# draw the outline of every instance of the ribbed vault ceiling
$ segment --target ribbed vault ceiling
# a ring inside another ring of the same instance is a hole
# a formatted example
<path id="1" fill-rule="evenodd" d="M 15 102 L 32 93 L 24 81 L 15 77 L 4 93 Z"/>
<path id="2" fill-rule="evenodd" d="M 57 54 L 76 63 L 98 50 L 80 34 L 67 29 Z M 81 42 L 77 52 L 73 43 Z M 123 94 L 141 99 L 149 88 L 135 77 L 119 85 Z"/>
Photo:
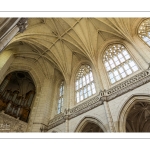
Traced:
<path id="1" fill-rule="evenodd" d="M 33 63 L 38 63 L 42 66 L 44 62 L 47 67 L 49 63 L 53 65 L 65 75 L 70 75 L 75 61 L 79 60 L 86 59 L 93 63 L 93 65 L 97 65 L 97 62 L 100 51 L 101 46 L 106 42 L 111 39 L 123 39 L 128 41 L 132 41 L 132 26 L 136 20 L 135 18 L 28 18 L 28 26 L 26 30 L 22 33 L 18 33 L 12 40 L 7 48 L 8 49 L 17 49 L 16 57 L 22 57 L 27 59 Z"/>

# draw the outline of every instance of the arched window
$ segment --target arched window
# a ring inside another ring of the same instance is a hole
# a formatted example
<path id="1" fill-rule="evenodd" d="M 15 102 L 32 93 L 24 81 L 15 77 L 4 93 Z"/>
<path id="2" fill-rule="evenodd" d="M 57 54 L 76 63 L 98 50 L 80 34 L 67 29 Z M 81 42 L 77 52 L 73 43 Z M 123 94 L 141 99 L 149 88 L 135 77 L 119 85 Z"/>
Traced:
<path id="1" fill-rule="evenodd" d="M 96 93 L 95 85 L 94 81 L 91 67 L 88 65 L 82 65 L 79 70 L 76 76 L 76 82 L 75 86 L 76 94 L 76 99 L 77 103 L 91 96 Z"/>
<path id="2" fill-rule="evenodd" d="M 150 46 L 150 19 L 148 19 L 144 21 L 140 24 L 138 31 L 138 34 L 141 39 L 149 46 Z"/>
<path id="3" fill-rule="evenodd" d="M 62 80 L 59 90 L 59 94 L 58 103 L 57 112 L 58 114 L 62 112 L 63 101 L 64 89 L 64 82 Z"/>
<path id="4" fill-rule="evenodd" d="M 135 72 L 139 69 L 137 65 L 131 57 L 126 49 L 123 45 L 119 44 L 113 44 L 109 46 L 108 47 L 105 52 L 103 58 L 103 62 L 104 64 L 109 77 L 110 81 L 112 84 L 130 75 L 134 72 Z"/>

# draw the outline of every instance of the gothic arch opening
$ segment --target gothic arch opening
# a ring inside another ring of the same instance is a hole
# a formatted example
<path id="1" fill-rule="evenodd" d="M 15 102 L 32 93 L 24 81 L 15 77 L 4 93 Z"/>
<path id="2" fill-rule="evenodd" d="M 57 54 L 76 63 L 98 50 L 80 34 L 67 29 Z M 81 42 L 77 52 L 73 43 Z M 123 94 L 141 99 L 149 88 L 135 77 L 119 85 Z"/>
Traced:
<path id="1" fill-rule="evenodd" d="M 127 116 L 126 123 L 126 132 L 150 132 L 150 102 L 144 102 L 140 101 L 136 103 L 135 103 L 130 110 Z"/>
<path id="2" fill-rule="evenodd" d="M 75 131 L 76 132 L 102 132 L 106 131 L 106 130 L 102 124 L 101 122 L 94 118 L 88 117 L 86 117 L 83 119 L 82 120 L 77 127 Z"/>
<path id="3" fill-rule="evenodd" d="M 123 106 L 120 112 L 119 118 L 118 127 L 119 132 L 150 132 L 150 96 L 148 95 L 133 95 L 133 96 L 129 98 Z"/>
<path id="4" fill-rule="evenodd" d="M 0 86 L 0 111 L 4 111 L 4 113 L 9 115 L 20 120 L 25 121 L 23 122 L 28 122 L 28 118 L 31 110 L 31 106 L 35 93 L 35 86 L 33 81 L 31 77 L 28 72 L 20 71 L 16 71 L 8 74 L 4 79 Z"/>
<path id="5" fill-rule="evenodd" d="M 103 132 L 103 130 L 96 124 L 92 122 L 88 122 L 80 132 Z"/>

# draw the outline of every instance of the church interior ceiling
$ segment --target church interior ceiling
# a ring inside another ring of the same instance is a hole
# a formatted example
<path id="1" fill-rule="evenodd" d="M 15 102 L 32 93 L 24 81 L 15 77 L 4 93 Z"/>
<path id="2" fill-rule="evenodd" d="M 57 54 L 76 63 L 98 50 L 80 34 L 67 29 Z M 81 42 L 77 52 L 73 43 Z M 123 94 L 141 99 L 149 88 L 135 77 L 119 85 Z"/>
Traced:
<path id="1" fill-rule="evenodd" d="M 13 38 L 9 44 L 6 49 L 9 50 L 13 50 L 15 54 L 15 58 L 24 59 L 34 64 L 38 64 L 45 75 L 49 75 L 48 71 L 49 65 L 51 65 L 62 73 L 65 78 L 70 75 L 75 65 L 81 60 L 86 60 L 90 61 L 93 65 L 97 66 L 98 64 L 97 62 L 105 44 L 114 39 L 119 41 L 120 39 L 125 40 L 130 43 L 130 42 L 134 43 L 133 40 L 133 31 L 134 23 L 139 19 L 133 18 L 28 18 L 28 27 L 23 33 L 19 33 Z"/>

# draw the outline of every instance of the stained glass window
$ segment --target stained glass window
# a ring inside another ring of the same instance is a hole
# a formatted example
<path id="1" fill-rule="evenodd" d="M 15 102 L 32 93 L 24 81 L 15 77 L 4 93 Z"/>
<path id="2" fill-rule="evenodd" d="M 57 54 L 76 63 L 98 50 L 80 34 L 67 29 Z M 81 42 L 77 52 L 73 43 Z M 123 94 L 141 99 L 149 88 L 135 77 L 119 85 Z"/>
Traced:
<path id="1" fill-rule="evenodd" d="M 76 99 L 77 103 L 95 94 L 96 92 L 96 91 L 93 75 L 92 70 L 90 66 L 88 65 L 82 65 L 79 70 L 76 76 L 75 90 L 76 92 Z"/>
<path id="2" fill-rule="evenodd" d="M 109 77 L 110 81 L 112 84 L 126 77 L 135 72 L 139 69 L 137 65 L 134 60 L 133 60 L 128 52 L 124 46 L 120 44 L 112 44 L 114 45 L 110 45 L 106 50 L 103 57 L 103 62 L 104 64 Z"/>
<path id="3" fill-rule="evenodd" d="M 150 46 L 150 19 L 147 19 L 141 23 L 138 30 L 138 34 L 141 39 L 149 46 Z"/>
<path id="4" fill-rule="evenodd" d="M 59 89 L 59 94 L 58 103 L 57 112 L 58 114 L 62 112 L 63 101 L 64 89 L 64 82 L 62 82 Z"/>

